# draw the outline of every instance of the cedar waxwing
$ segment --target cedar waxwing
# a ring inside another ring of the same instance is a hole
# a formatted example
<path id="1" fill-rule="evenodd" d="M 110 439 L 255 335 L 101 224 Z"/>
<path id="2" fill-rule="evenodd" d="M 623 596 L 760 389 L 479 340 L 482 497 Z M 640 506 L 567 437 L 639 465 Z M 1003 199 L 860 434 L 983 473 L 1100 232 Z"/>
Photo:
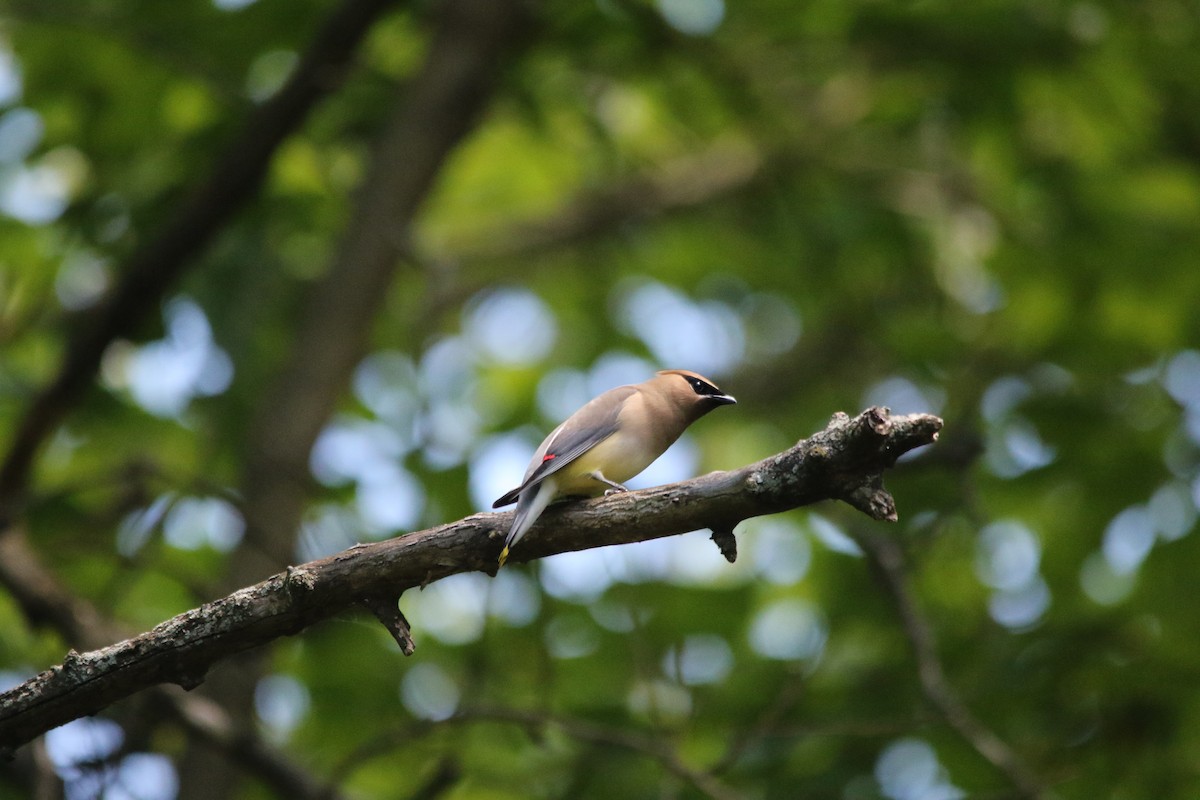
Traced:
<path id="1" fill-rule="evenodd" d="M 538 447 L 520 486 L 495 501 L 493 509 L 518 501 L 515 517 L 498 562 L 503 567 L 511 547 L 523 537 L 554 498 L 568 496 L 591 496 L 626 491 L 622 483 L 640 473 L 673 444 L 690 424 L 718 406 L 737 402 L 699 374 L 685 370 L 665 370 L 644 383 L 617 387 L 597 396 L 557 427 Z"/>

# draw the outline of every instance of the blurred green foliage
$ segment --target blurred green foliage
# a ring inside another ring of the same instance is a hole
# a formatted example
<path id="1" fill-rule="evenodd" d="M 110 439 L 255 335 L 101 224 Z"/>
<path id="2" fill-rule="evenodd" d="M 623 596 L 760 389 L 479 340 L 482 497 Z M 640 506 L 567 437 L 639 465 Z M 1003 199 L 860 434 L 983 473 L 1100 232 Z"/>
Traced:
<path id="1" fill-rule="evenodd" d="M 1193 605 L 1200 566 L 1200 81 L 1200 9 L 1194 2 L 701 2 L 541 3 L 527 49 L 504 65 L 497 99 L 439 176 L 414 231 L 416 262 L 397 276 L 366 357 L 314 457 L 309 515 L 297 538 L 296 561 L 470 514 L 516 482 L 536 441 L 589 394 L 664 366 L 706 370 L 741 403 L 698 424 L 661 473 L 672 479 L 760 459 L 869 402 L 945 416 L 943 440 L 888 476 L 902 519 L 890 529 L 833 504 L 742 525 L 739 562 L 727 566 L 703 534 L 444 581 L 403 602 L 419 644 L 410 660 L 366 617 L 345 616 L 276 646 L 258 708 L 262 735 L 355 797 L 414 798 L 446 767 L 445 798 L 718 796 L 691 775 L 710 775 L 732 798 L 1012 796 L 1013 783 L 940 716 L 926 697 L 897 607 L 854 541 L 867 534 L 895 537 L 948 680 L 966 705 L 1056 797 L 1182 798 L 1200 796 L 1200 619 Z M 329 263 L 394 84 L 412 76 L 428 46 L 424 3 L 377 24 L 350 77 L 273 160 L 267 186 L 207 250 L 151 325 L 109 349 L 99 380 L 38 460 L 28 524 L 37 551 L 74 591 L 137 631 L 210 599 L 242 535 L 236 511 L 249 429 L 303 319 L 301 298 Z M 59 363 L 69 322 L 119 277 L 120 260 L 159 227 L 252 107 L 277 87 L 331 3 L 267 0 L 238 4 L 13 0 L 0 17 L 0 59 L 14 88 L 0 100 L 0 442 Z M 30 626 L 0 592 L 0 668 L 8 684 L 60 660 L 65 643 Z M 174 758 L 183 747 L 167 728 L 144 745 Z M 249 779 L 243 797 L 267 796 Z"/>

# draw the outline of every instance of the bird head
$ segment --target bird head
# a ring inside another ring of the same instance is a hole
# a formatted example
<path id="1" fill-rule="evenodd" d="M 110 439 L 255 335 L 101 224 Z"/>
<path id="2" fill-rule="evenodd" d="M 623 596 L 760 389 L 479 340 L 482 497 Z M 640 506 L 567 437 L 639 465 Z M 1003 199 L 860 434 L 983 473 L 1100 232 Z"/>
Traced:
<path id="1" fill-rule="evenodd" d="M 655 381 L 660 383 L 665 394 L 671 403 L 684 410 L 694 420 L 721 405 L 737 404 L 735 398 L 723 392 L 710 380 L 695 372 L 687 370 L 665 370 L 657 373 Z"/>

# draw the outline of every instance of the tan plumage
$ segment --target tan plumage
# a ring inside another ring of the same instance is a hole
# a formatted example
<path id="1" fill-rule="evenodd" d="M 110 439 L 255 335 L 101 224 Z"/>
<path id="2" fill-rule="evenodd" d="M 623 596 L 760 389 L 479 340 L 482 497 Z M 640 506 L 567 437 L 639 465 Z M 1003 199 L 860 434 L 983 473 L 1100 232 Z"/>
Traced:
<path id="1" fill-rule="evenodd" d="M 719 405 L 737 403 L 733 397 L 725 394 L 705 377 L 687 370 L 665 370 L 644 383 L 614 388 L 596 397 L 558 426 L 541 444 L 531 461 L 521 485 L 496 500 L 493 508 L 517 502 L 516 515 L 498 561 L 504 565 L 511 547 L 525 534 L 553 499 L 566 496 L 594 496 L 602 493 L 626 490 L 622 483 L 641 472 L 663 453 L 693 422 Z"/>

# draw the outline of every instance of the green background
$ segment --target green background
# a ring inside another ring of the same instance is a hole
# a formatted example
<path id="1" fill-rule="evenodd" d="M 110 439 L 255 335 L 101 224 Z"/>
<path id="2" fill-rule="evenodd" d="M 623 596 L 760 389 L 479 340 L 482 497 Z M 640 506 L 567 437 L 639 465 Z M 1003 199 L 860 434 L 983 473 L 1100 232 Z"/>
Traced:
<path id="1" fill-rule="evenodd" d="M 539 438 L 588 396 L 668 366 L 701 370 L 740 401 L 699 422 L 654 476 L 667 481 L 760 459 L 823 427 L 832 414 L 878 404 L 945 417 L 941 441 L 887 475 L 901 519 L 890 527 L 832 503 L 742 524 L 739 562 L 727 566 L 703 533 L 450 579 L 402 601 L 419 648 L 409 660 L 367 615 L 346 614 L 273 646 L 249 669 L 254 697 L 220 696 L 218 667 L 208 685 L 233 716 L 318 781 L 363 798 L 948 798 L 952 797 L 1185 798 L 1200 796 L 1200 545 L 1200 6 L 1193 2 L 760 2 L 609 1 L 536 3 L 495 69 L 497 86 L 483 114 L 440 169 L 408 234 L 412 241 L 309 463 L 294 464 L 305 510 L 286 563 L 463 517 L 514 485 Z M 144 323 L 109 348 L 96 380 L 39 455 L 24 516 L 31 545 L 67 588 L 135 632 L 270 573 L 239 574 L 248 545 L 239 511 L 275 379 L 291 360 L 312 294 L 354 212 L 355 188 L 373 169 L 371 143 L 429 51 L 432 4 L 401 4 L 373 26 L 346 80 L 276 152 L 263 188 L 229 220 Z M 0 14 L 0 49 L 9 79 L 0 113 L 0 447 L 59 367 L 70 329 L 121 275 L 122 260 L 160 229 L 252 111 L 280 85 L 333 3 L 265 0 L 225 9 L 202 1 L 14 0 Z M 73 797 L 276 797 L 259 773 L 219 759 L 198 773 L 191 738 L 155 708 L 129 700 L 92 722 L 48 748 L 67 762 L 68 742 L 95 739 L 104 768 L 59 766 Z M 0 591 L 0 666 L 6 687 L 58 662 L 72 643 Z M 0 765 L 3 791 L 28 792 L 29 774 Z M 933 635 L 920 661 L 912 642 Z"/>

